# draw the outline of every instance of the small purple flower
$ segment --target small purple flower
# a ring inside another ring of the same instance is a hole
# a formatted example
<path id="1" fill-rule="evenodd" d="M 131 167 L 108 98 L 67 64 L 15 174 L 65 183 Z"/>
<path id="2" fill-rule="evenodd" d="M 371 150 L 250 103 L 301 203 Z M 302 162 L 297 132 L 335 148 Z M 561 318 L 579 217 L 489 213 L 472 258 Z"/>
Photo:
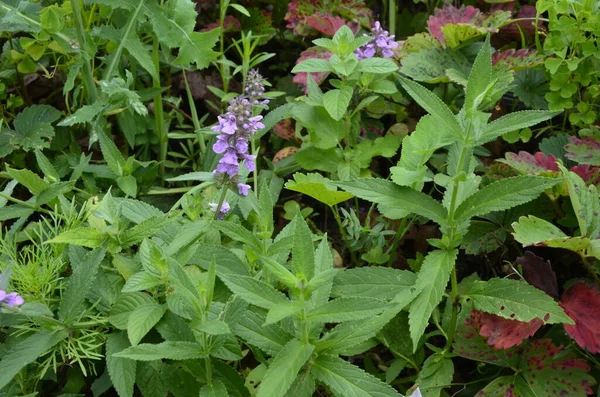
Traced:
<path id="1" fill-rule="evenodd" d="M 240 183 L 237 185 L 239 194 L 243 196 L 247 196 L 251 185 Z"/>
<path id="2" fill-rule="evenodd" d="M 5 304 L 9 307 L 13 307 L 22 305 L 24 303 L 24 299 L 15 292 L 7 294 L 4 290 L 0 290 L 0 304 L 4 303 Z"/>
<path id="3" fill-rule="evenodd" d="M 218 219 L 223 219 L 227 214 L 230 210 L 230 206 L 228 202 L 224 200 L 219 211 Z M 209 203 L 209 206 L 213 212 L 217 211 L 218 204 L 216 203 Z"/>
<path id="4" fill-rule="evenodd" d="M 366 36 L 370 36 L 371 40 L 356 50 L 355 53 L 359 59 L 378 57 L 392 58 L 394 49 L 398 47 L 398 43 L 394 39 L 395 35 L 389 35 L 389 32 L 382 29 L 380 22 L 376 21 L 370 35 L 363 35 Z"/>
<path id="5" fill-rule="evenodd" d="M 261 99 L 265 92 L 265 89 L 263 81 L 263 77 L 259 74 L 257 70 L 251 70 L 247 76 L 246 82 L 245 93 L 248 97 L 250 101 L 253 105 L 262 104 L 268 104 L 270 100 L 266 99 Z"/>

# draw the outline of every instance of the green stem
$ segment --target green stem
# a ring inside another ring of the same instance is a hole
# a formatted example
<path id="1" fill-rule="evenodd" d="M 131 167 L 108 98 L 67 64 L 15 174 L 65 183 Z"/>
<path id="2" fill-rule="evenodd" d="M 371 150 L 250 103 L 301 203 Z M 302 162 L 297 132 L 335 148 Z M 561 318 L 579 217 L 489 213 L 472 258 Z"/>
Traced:
<path id="1" fill-rule="evenodd" d="M 127 39 L 136 25 L 138 16 L 144 4 L 144 0 L 140 0 L 138 7 L 134 11 L 130 16 L 124 32 L 122 38 L 122 40 L 114 53 L 110 63 L 104 75 L 104 80 L 109 80 L 112 76 L 115 71 L 120 60 L 121 55 L 122 51 L 125 46 Z"/>
<path id="2" fill-rule="evenodd" d="M 360 265 L 359 264 L 352 249 L 351 249 L 346 231 L 342 224 L 339 214 L 337 205 L 330 207 L 332 210 L 335 219 L 343 239 L 350 253 L 352 263 L 356 266 Z"/>
<path id="3" fill-rule="evenodd" d="M 452 288 L 451 292 L 452 308 L 452 312 L 450 326 L 445 350 L 449 353 L 451 349 L 457 326 L 459 304 L 458 301 L 458 284 L 457 279 L 456 268 L 457 267 L 453 266 L 451 276 L 451 284 Z"/>
<path id="4" fill-rule="evenodd" d="M 1 197 L 7 200 L 39 212 L 45 213 L 51 215 L 56 215 L 64 219 L 64 217 L 62 214 L 48 210 L 21 200 L 15 198 L 5 194 L 2 192 L 0 192 L 0 197 Z"/>
<path id="5" fill-rule="evenodd" d="M 155 120 L 155 126 L 159 141 L 159 174 L 162 186 L 164 184 L 165 168 L 165 164 L 167 156 L 168 144 L 168 136 L 165 130 L 164 115 L 164 109 L 162 99 L 162 94 L 158 93 L 153 99 Z M 158 38 L 154 35 L 153 42 L 152 57 L 155 68 L 158 74 L 160 69 L 159 54 L 159 43 Z M 160 88 L 160 76 L 153 77 L 153 88 Z"/>
<path id="6" fill-rule="evenodd" d="M 0 1 L 0 8 L 12 13 L 32 24 L 42 28 L 42 26 L 40 22 L 30 17 L 26 14 L 24 14 L 18 10 L 14 7 L 4 2 Z M 51 35 L 58 37 L 67 43 L 70 43 L 74 41 L 72 38 L 62 33 L 56 33 Z"/>
<path id="7" fill-rule="evenodd" d="M 416 217 L 410 220 L 407 224 L 406 218 L 403 218 L 396 232 L 392 246 L 390 249 L 390 258 L 388 262 L 388 267 L 392 267 L 394 261 L 397 248 L 400 241 L 412 226 L 416 219 Z"/>
<path id="8" fill-rule="evenodd" d="M 227 186 L 226 182 L 224 182 L 222 186 L 222 191 L 219 200 L 214 216 L 213 220 L 217 220 L 220 213 L 221 208 L 223 203 L 225 200 L 226 193 L 228 189 Z"/>
<path id="9" fill-rule="evenodd" d="M 397 9 L 396 0 L 389 0 L 388 11 L 389 21 L 389 25 L 388 27 L 390 34 L 395 35 L 396 33 L 396 15 Z"/>
<path id="10" fill-rule="evenodd" d="M 201 126 L 198 117 L 193 96 L 189 85 L 185 69 L 182 71 L 188 100 L 193 123 L 196 134 L 197 134 L 201 152 L 204 155 L 206 151 L 206 145 L 204 141 L 204 137 L 201 131 Z"/>

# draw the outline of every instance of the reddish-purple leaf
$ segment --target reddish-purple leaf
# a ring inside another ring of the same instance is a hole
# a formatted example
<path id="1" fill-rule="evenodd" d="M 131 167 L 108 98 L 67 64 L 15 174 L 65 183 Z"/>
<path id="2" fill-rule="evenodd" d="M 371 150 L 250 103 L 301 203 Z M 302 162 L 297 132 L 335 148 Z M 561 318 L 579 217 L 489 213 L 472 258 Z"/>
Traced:
<path id="1" fill-rule="evenodd" d="M 600 186 L 600 168 L 596 167 L 592 167 L 588 164 L 579 164 L 581 165 L 573 166 L 570 170 L 578 175 L 589 185 L 593 185 Z"/>
<path id="2" fill-rule="evenodd" d="M 523 276 L 528 283 L 541 290 L 556 299 L 558 299 L 558 288 L 556 275 L 552 269 L 551 263 L 536 255 L 529 251 L 527 251 L 524 256 L 517 258 L 515 262 L 517 265 L 521 265 L 523 270 Z"/>
<path id="3" fill-rule="evenodd" d="M 288 11 L 283 19 L 287 22 L 286 27 L 294 30 L 295 35 L 305 36 L 314 35 L 320 32 L 332 36 L 338 28 L 346 24 L 356 33 L 360 30 L 360 26 L 371 27 L 373 20 L 373 13 L 363 2 L 352 0 L 344 0 L 335 2 L 315 0 L 293 0 L 288 3 Z"/>
<path id="4" fill-rule="evenodd" d="M 341 27 L 345 25 L 345 21 L 339 17 L 335 17 L 330 14 L 317 13 L 317 14 L 306 17 L 306 22 L 312 27 L 318 31 L 325 34 L 329 36 L 333 36 L 337 30 Z"/>
<path id="5" fill-rule="evenodd" d="M 555 157 L 551 154 L 547 155 L 541 152 L 538 152 L 533 155 L 524 151 L 520 151 L 518 154 L 510 152 L 506 153 L 506 159 L 497 160 L 502 162 L 527 175 L 536 175 L 541 173 L 550 171 L 553 172 L 558 172 L 558 166 Z"/>
<path id="6" fill-rule="evenodd" d="M 511 362 L 514 357 L 515 349 L 505 350 L 497 350 L 487 344 L 486 340 L 479 332 L 479 320 L 481 312 L 476 311 L 472 311 L 470 315 L 458 326 L 455 337 L 453 347 L 453 352 L 463 357 L 473 360 L 490 363 L 498 366 L 507 367 L 511 366 Z"/>
<path id="7" fill-rule="evenodd" d="M 295 62 L 298 64 L 306 60 L 315 58 L 328 60 L 332 55 L 332 53 L 320 47 L 310 47 L 302 52 L 300 58 Z M 296 73 L 292 81 L 301 85 L 304 90 L 306 90 L 307 84 L 307 72 Z M 313 79 L 318 85 L 326 78 L 329 73 L 325 72 L 321 72 L 317 73 L 310 73 Z"/>
<path id="8" fill-rule="evenodd" d="M 573 319 L 575 323 L 574 325 L 564 325 L 566 332 L 583 348 L 594 354 L 600 353 L 600 294 L 597 289 L 591 287 L 579 280 L 564 292 L 561 301 L 561 305 L 567 315 Z"/>
<path id="9" fill-rule="evenodd" d="M 479 334 L 487 338 L 487 343 L 496 349 L 507 349 L 521 344 L 526 339 L 534 335 L 544 323 L 541 319 L 534 319 L 529 322 L 524 322 L 506 319 L 493 314 L 486 313 L 477 311 L 473 311 L 471 315 L 473 319 L 475 328 L 479 327 Z"/>
<path id="10" fill-rule="evenodd" d="M 534 67 L 542 64 L 545 58 L 534 50 L 524 49 L 514 50 L 516 49 L 510 49 L 502 52 L 497 52 L 492 55 L 492 61 L 494 65 L 501 65 L 513 70 L 520 70 Z"/>
<path id="11" fill-rule="evenodd" d="M 573 160 L 578 163 L 583 164 L 600 165 L 600 141 L 597 140 L 590 137 L 585 137 L 582 139 L 573 136 L 569 138 L 569 143 L 565 145 L 565 149 L 567 152 L 566 157 Z"/>
<path id="12" fill-rule="evenodd" d="M 224 23 L 224 31 L 227 32 L 237 31 L 241 30 L 241 25 L 240 21 L 236 18 L 232 16 L 225 16 Z M 201 30 L 203 32 L 212 30 L 220 27 L 220 22 L 216 21 L 208 25 Z"/>

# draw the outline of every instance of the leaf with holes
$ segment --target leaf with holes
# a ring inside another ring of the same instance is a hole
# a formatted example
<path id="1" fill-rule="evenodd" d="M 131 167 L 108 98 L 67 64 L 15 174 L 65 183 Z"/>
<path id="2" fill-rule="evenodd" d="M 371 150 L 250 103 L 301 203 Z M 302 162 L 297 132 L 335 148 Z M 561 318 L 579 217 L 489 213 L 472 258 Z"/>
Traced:
<path id="1" fill-rule="evenodd" d="M 471 312 L 474 328 L 478 329 L 480 335 L 486 338 L 487 344 L 497 349 L 507 349 L 511 347 L 520 345 L 526 339 L 535 334 L 544 324 L 542 320 L 535 318 L 528 322 L 524 322 L 506 319 L 493 314 L 476 311 Z"/>

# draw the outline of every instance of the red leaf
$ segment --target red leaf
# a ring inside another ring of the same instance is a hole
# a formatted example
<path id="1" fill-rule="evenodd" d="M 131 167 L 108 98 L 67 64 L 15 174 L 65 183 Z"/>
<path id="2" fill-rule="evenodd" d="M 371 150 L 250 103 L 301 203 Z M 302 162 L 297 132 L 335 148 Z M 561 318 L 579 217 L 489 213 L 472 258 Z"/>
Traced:
<path id="1" fill-rule="evenodd" d="M 565 145 L 565 149 L 567 152 L 566 157 L 573 160 L 578 163 L 583 164 L 600 164 L 600 141 L 589 137 L 584 137 L 583 140 L 573 136 L 569 138 L 569 143 Z"/>
<path id="2" fill-rule="evenodd" d="M 542 320 L 536 318 L 529 322 L 524 322 L 506 319 L 493 314 L 476 311 L 471 312 L 473 323 L 475 329 L 479 328 L 479 334 L 487 338 L 488 345 L 492 346 L 496 349 L 507 349 L 511 347 L 519 345 L 527 338 L 534 335 L 537 330 L 544 324 Z"/>
<path id="3" fill-rule="evenodd" d="M 518 154 L 510 152 L 505 154 L 506 159 L 499 159 L 498 161 L 502 162 L 525 174 L 532 175 L 536 175 L 547 171 L 558 172 L 558 166 L 555 158 L 552 154 L 546 155 L 542 152 L 538 152 L 533 155 L 524 151 L 520 151 Z"/>
<path id="4" fill-rule="evenodd" d="M 427 22 L 429 32 L 442 43 L 446 43 L 441 30 L 444 25 L 451 24 L 458 24 L 462 23 L 469 24 L 474 24 L 477 20 L 481 18 L 481 13 L 477 8 L 470 6 L 462 6 L 461 8 L 457 8 L 445 2 L 443 9 L 436 9 L 433 16 L 430 17 Z"/>
<path id="5" fill-rule="evenodd" d="M 315 58 L 328 60 L 333 55 L 331 52 L 319 47 L 310 47 L 301 53 L 300 58 L 296 62 L 296 64 L 300 63 L 306 60 Z M 307 72 L 302 72 L 295 75 L 292 82 L 299 84 L 306 90 L 307 84 Z M 317 73 L 310 73 L 313 79 L 318 85 L 327 77 L 328 73 L 326 72 L 321 72 Z"/>
<path id="6" fill-rule="evenodd" d="M 333 36 L 340 27 L 344 26 L 345 22 L 341 17 L 335 17 L 330 14 L 317 13 L 313 16 L 306 17 L 306 22 L 312 27 L 318 31 L 327 35 Z"/>
<path id="7" fill-rule="evenodd" d="M 583 348 L 594 354 L 600 353 L 600 294 L 596 289 L 589 286 L 582 281 L 578 281 L 564 292 L 561 301 L 561 305 L 567 315 L 573 319 L 575 323 L 574 325 L 564 325 L 566 332 Z"/>
<path id="8" fill-rule="evenodd" d="M 581 164 L 573 167 L 569 170 L 579 175 L 588 185 L 593 185 L 600 186 L 600 168 L 596 167 L 592 167 L 588 164 Z"/>
<path id="9" fill-rule="evenodd" d="M 545 58 L 539 54 L 535 50 L 523 49 L 518 50 L 512 49 L 500 52 L 497 52 L 492 55 L 492 62 L 494 65 L 501 64 L 512 70 L 520 70 L 537 66 L 542 64 Z"/>
<path id="10" fill-rule="evenodd" d="M 352 0 L 345 0 L 333 2 L 316 0 L 293 0 L 288 3 L 288 11 L 283 19 L 288 22 L 286 27 L 294 30 L 295 35 L 306 36 L 313 35 L 319 32 L 332 36 L 340 27 L 346 24 L 356 33 L 360 30 L 360 26 L 371 26 L 373 16 L 372 12 L 363 2 Z"/>
<path id="11" fill-rule="evenodd" d="M 516 259 L 515 263 L 522 266 L 523 270 L 523 276 L 528 283 L 541 290 L 556 299 L 558 299 L 558 288 L 556 275 L 552 269 L 550 261 L 543 261 L 545 260 L 529 251 L 526 251 L 525 255 Z"/>
<path id="12" fill-rule="evenodd" d="M 226 16 L 224 20 L 224 31 L 227 32 L 236 31 L 241 30 L 241 25 L 240 21 L 236 18 L 231 16 Z M 216 21 L 208 25 L 200 30 L 203 32 L 212 30 L 220 27 L 220 22 Z"/>

